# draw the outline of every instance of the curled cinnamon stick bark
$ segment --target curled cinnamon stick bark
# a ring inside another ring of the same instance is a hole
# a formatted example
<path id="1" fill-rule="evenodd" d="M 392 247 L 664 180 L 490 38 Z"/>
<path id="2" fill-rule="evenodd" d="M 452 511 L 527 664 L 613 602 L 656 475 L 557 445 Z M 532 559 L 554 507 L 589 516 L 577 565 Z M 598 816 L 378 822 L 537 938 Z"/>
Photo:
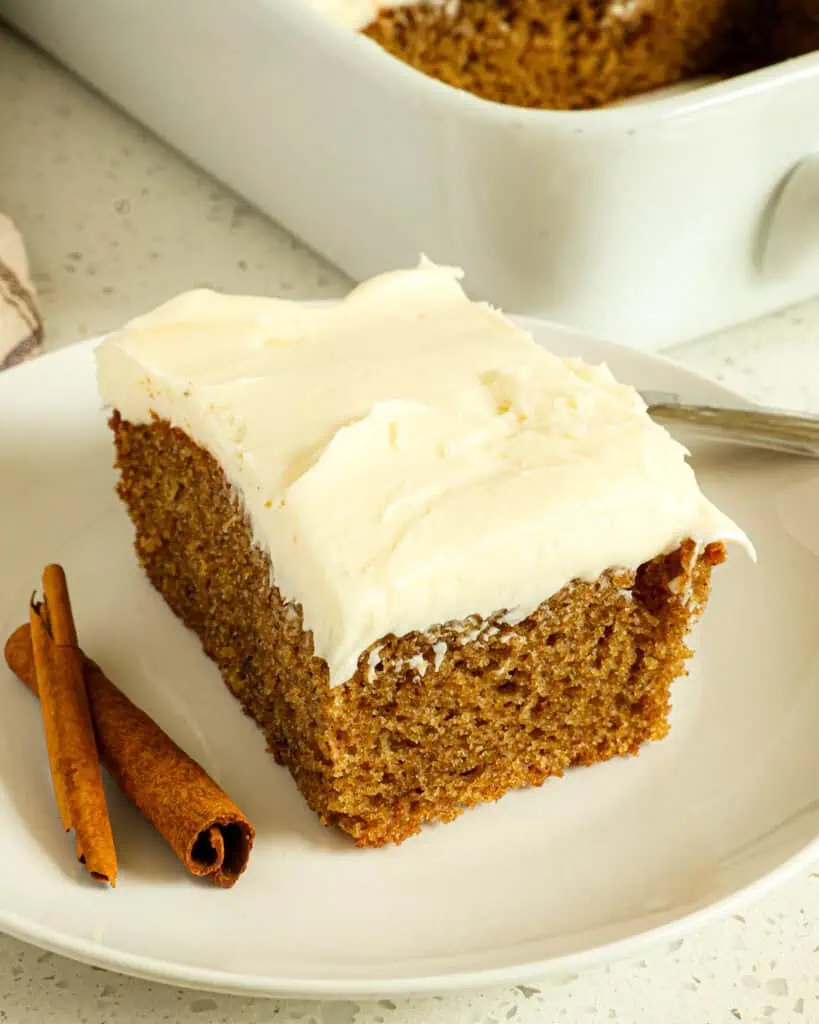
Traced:
<path id="1" fill-rule="evenodd" d="M 116 885 L 117 860 L 101 775 L 97 749 L 65 577 L 60 566 L 50 565 L 43 571 L 43 602 L 31 601 L 28 634 L 31 655 L 29 674 L 39 694 L 47 748 L 55 797 L 64 829 L 74 831 L 78 859 L 85 864 L 93 879 Z"/>
<path id="2" fill-rule="evenodd" d="M 235 884 L 247 865 L 255 834 L 250 822 L 205 771 L 176 745 L 148 716 L 115 687 L 96 664 L 80 652 L 84 677 L 101 761 L 122 790 L 163 837 L 192 874 L 207 877 L 217 886 L 229 887 Z M 32 634 L 28 626 L 22 626 L 13 633 L 6 644 L 5 659 L 10 668 L 33 692 L 37 693 L 32 647 Z"/>

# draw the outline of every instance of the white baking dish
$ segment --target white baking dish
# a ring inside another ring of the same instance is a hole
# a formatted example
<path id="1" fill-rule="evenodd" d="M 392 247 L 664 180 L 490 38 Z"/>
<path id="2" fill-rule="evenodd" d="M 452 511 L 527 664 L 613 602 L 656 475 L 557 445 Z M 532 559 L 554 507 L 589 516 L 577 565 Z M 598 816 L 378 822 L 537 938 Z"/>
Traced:
<path id="1" fill-rule="evenodd" d="M 302 0 L 138 0 L 85 0 L 81 6 L 44 0 L 0 0 L 0 13 L 145 124 L 358 279 L 416 261 L 421 250 L 438 262 L 464 266 L 468 291 L 511 310 L 533 312 L 646 349 L 658 349 L 819 293 L 819 57 L 812 54 L 735 80 L 670 93 L 616 108 L 585 112 L 530 111 L 494 105 L 429 79 L 383 53 L 376 45 L 317 14 Z"/>

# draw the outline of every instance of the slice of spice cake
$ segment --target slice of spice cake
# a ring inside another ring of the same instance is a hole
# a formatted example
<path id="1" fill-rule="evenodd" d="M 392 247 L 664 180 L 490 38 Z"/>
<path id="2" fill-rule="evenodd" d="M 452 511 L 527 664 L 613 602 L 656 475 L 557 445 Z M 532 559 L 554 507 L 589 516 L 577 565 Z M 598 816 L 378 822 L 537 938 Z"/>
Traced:
<path id="1" fill-rule="evenodd" d="M 667 734 L 670 683 L 685 670 L 686 633 L 706 602 L 712 567 L 724 559 L 724 541 L 747 543 L 741 531 L 702 496 L 682 447 L 649 418 L 636 391 L 616 382 L 607 369 L 552 355 L 489 306 L 468 301 L 453 271 L 424 262 L 418 269 L 376 277 L 330 308 L 199 291 L 181 296 L 108 338 L 97 350 L 99 386 L 115 437 L 120 493 L 136 527 L 136 552 L 151 581 L 202 644 L 322 821 L 339 825 L 364 846 L 403 841 L 428 820 L 451 820 L 465 808 L 578 766 L 637 752 L 642 743 Z"/>

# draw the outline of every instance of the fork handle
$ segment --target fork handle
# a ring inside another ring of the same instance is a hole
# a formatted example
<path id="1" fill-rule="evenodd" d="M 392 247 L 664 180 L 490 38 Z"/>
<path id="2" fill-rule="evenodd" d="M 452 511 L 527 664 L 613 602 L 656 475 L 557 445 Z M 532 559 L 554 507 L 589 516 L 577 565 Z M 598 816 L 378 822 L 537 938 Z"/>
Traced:
<path id="1" fill-rule="evenodd" d="M 649 406 L 648 412 L 655 421 L 667 426 L 684 426 L 694 430 L 703 438 L 815 458 L 819 458 L 819 417 L 804 416 L 765 409 L 739 409 L 660 402 Z"/>

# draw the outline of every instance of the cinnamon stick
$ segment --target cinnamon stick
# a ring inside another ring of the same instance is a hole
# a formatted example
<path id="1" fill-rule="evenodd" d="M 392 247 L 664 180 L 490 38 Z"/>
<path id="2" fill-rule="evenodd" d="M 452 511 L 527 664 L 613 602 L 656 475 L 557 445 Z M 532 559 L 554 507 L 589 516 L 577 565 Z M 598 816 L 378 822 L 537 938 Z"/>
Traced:
<path id="1" fill-rule="evenodd" d="M 93 879 L 116 885 L 117 861 L 103 786 L 96 743 L 65 577 L 60 566 L 48 565 L 43 574 L 43 601 L 30 603 L 31 674 L 39 694 L 47 748 L 55 797 L 64 830 L 74 830 L 78 860 L 85 864 Z"/>
<path id="2" fill-rule="evenodd" d="M 249 821 L 209 775 L 180 748 L 140 709 L 121 693 L 96 664 L 80 652 L 90 707 L 102 763 L 123 791 L 161 835 L 192 874 L 209 878 L 218 887 L 231 887 L 246 868 L 256 832 Z M 36 693 L 31 630 L 23 625 L 10 636 L 5 648 L 6 662 L 14 673 Z"/>

